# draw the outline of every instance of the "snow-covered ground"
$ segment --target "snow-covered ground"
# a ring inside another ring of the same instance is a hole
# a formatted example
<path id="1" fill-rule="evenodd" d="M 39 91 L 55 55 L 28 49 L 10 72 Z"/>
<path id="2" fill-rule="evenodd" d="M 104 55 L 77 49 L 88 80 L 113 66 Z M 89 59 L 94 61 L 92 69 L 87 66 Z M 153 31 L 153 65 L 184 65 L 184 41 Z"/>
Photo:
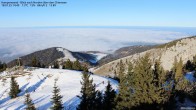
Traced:
<path id="1" fill-rule="evenodd" d="M 57 48 L 58 51 L 63 52 L 64 56 L 64 57 L 57 60 L 61 61 L 59 60 L 67 61 L 69 59 L 72 61 L 76 61 L 76 60 L 72 54 L 72 53 L 67 50 L 68 49 L 62 48 Z"/>
<path id="2" fill-rule="evenodd" d="M 8 96 L 10 84 L 10 78 L 6 78 L 7 80 L 3 82 L 3 81 L 4 80 L 0 79 L 0 110 L 20 110 L 25 108 L 24 102 L 25 96 L 25 91 L 27 90 L 34 102 L 37 109 L 41 110 L 45 110 L 50 108 L 51 106 L 51 100 L 53 87 L 54 83 L 54 79 L 58 78 L 57 84 L 60 88 L 61 90 L 61 94 L 63 97 L 62 101 L 63 101 L 64 106 L 68 108 L 68 109 L 75 110 L 77 106 L 80 102 L 80 99 L 76 96 L 81 94 L 80 93 L 81 85 L 80 83 L 82 75 L 82 73 L 78 71 L 69 70 L 57 69 L 36 69 L 31 71 L 29 70 L 24 70 L 27 72 L 17 78 L 16 79 L 20 87 L 21 91 L 18 95 L 20 96 L 14 99 L 10 99 L 9 94 Z M 101 91 L 104 91 L 108 81 L 110 81 L 113 88 L 117 90 L 118 84 L 118 82 L 114 80 L 107 78 L 95 75 L 91 75 L 91 78 L 93 78 L 95 85 L 96 83 L 96 88 Z M 5 72 L 2 74 L 0 74 L 0 78 L 3 77 L 7 77 Z"/>

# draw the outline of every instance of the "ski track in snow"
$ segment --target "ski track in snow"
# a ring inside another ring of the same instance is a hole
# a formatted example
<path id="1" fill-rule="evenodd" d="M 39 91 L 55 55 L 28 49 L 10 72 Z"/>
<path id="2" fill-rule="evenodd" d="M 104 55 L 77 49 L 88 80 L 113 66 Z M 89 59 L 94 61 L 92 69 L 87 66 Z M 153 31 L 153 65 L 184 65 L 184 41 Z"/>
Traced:
<path id="1" fill-rule="evenodd" d="M 50 108 L 52 104 L 51 105 L 51 100 L 54 82 L 54 79 L 58 78 L 57 84 L 61 90 L 60 93 L 63 97 L 62 100 L 63 104 L 66 108 L 65 109 L 75 110 L 77 106 L 80 102 L 80 99 L 76 96 L 81 94 L 80 93 L 81 86 L 80 82 L 82 77 L 82 73 L 79 71 L 70 70 L 56 69 L 36 69 L 32 71 L 27 71 L 31 73 L 32 74 L 27 74 L 23 76 L 21 76 L 17 78 L 16 79 L 20 87 L 21 91 L 18 95 L 20 96 L 14 99 L 10 99 L 9 94 L 8 96 L 10 84 L 10 78 L 7 78 L 6 82 L 4 84 L 1 79 L 0 82 L 0 110 L 21 110 L 25 109 L 26 106 L 24 105 L 25 95 L 26 92 L 30 93 L 31 97 L 36 108 L 40 110 L 46 110 Z M 112 86 L 115 90 L 117 90 L 118 84 L 118 82 L 114 80 L 96 75 L 91 75 L 91 77 L 96 85 L 96 89 L 97 89 L 103 92 L 105 90 L 105 86 L 107 86 L 107 82 L 110 81 Z M 5 72 L 4 74 L 0 74 L 0 77 L 4 76 L 7 74 Z"/>

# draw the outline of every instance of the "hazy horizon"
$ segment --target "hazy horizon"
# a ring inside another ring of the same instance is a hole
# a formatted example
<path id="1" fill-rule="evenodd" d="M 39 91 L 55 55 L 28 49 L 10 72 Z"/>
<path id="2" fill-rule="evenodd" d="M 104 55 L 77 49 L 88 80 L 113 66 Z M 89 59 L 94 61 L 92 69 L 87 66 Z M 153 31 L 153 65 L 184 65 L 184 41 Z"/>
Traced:
<path id="1" fill-rule="evenodd" d="M 83 28 L 85 27 L 68 28 L 70 27 L 64 28 L 66 27 L 58 28 L 60 27 L 54 28 L 0 28 L 0 41 L 2 42 L 0 45 L 0 59 L 6 60 L 11 58 L 12 59 L 18 56 L 26 55 L 35 51 L 45 49 L 51 47 L 63 47 L 72 51 L 94 51 L 111 52 L 119 48 L 127 46 L 136 45 L 148 45 L 165 43 L 173 40 L 194 35 L 196 35 L 196 28 L 190 28 L 158 27 L 122 27 L 106 27 L 89 27 Z"/>

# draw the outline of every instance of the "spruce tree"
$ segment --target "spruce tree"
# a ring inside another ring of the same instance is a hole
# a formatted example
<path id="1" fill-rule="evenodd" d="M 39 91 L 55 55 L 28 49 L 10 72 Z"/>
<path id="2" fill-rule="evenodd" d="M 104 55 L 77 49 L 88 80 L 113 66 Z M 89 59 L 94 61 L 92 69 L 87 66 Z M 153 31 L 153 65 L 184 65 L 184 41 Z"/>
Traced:
<path id="1" fill-rule="evenodd" d="M 189 70 L 189 72 L 194 70 L 194 67 L 191 61 L 189 59 L 186 63 L 185 68 L 188 72 Z"/>
<path id="2" fill-rule="evenodd" d="M 119 64 L 118 77 L 120 80 L 123 79 L 123 78 L 125 74 L 125 68 L 122 60 L 120 60 Z"/>
<path id="3" fill-rule="evenodd" d="M 88 69 L 87 65 L 84 65 L 82 68 L 83 71 L 88 72 L 89 72 Z"/>
<path id="4" fill-rule="evenodd" d="M 131 108 L 133 105 L 132 98 L 131 100 L 132 96 L 132 90 L 133 74 L 133 67 L 132 63 L 129 63 L 128 70 L 128 72 L 125 76 L 124 72 L 121 73 L 122 75 L 120 77 L 119 88 L 119 92 L 116 99 L 116 109 L 119 110 L 126 110 L 131 109 Z M 120 69 L 122 70 L 124 71 L 124 69 Z M 122 65 L 122 63 L 119 64 Z"/>
<path id="5" fill-rule="evenodd" d="M 37 67 L 41 68 L 41 64 L 39 60 L 36 66 Z"/>
<path id="6" fill-rule="evenodd" d="M 152 64 L 149 58 L 149 54 L 147 54 L 143 57 L 139 58 L 139 59 L 136 64 L 134 68 L 134 82 L 133 86 L 134 92 L 133 96 L 134 104 L 140 108 L 135 107 L 138 109 L 153 109 L 157 108 L 157 105 L 163 103 L 164 100 L 165 102 L 165 97 L 161 94 L 164 93 L 165 93 L 163 88 L 162 87 L 162 82 L 158 82 L 163 78 L 159 77 L 159 75 L 163 74 L 163 71 L 159 64 L 157 64 L 156 63 L 155 68 L 153 71 Z"/>
<path id="7" fill-rule="evenodd" d="M 59 69 L 59 65 L 57 61 L 55 61 L 54 64 L 54 68 Z"/>
<path id="8" fill-rule="evenodd" d="M 23 64 L 22 60 L 20 58 L 16 60 L 16 65 L 18 66 L 22 66 Z"/>
<path id="9" fill-rule="evenodd" d="M 19 86 L 15 80 L 15 79 L 12 75 L 11 79 L 10 88 L 9 96 L 12 98 L 16 98 L 18 93 L 20 92 Z"/>
<path id="10" fill-rule="evenodd" d="M 73 69 L 76 70 L 81 70 L 81 65 L 79 61 L 80 60 L 75 60 L 77 61 L 74 61 L 73 65 Z"/>
<path id="11" fill-rule="evenodd" d="M 106 110 L 108 109 L 103 109 L 103 97 L 101 92 L 99 91 L 98 90 L 96 96 L 95 101 L 95 103 L 94 107 L 95 105 L 94 110 Z"/>
<path id="12" fill-rule="evenodd" d="M 173 73 L 176 73 L 178 62 L 176 57 L 175 56 L 172 69 Z"/>
<path id="13" fill-rule="evenodd" d="M 115 99 L 116 93 L 114 89 L 112 89 L 112 87 L 109 81 L 108 82 L 108 86 L 107 84 L 106 89 L 103 99 L 103 110 L 113 110 L 115 108 L 116 104 Z"/>
<path id="14" fill-rule="evenodd" d="M 196 54 L 193 58 L 192 64 L 193 62 L 193 67 L 196 71 Z"/>
<path id="15" fill-rule="evenodd" d="M 156 60 L 154 65 L 153 74 L 153 80 L 152 82 L 155 88 L 155 98 L 158 98 L 156 99 L 155 99 L 154 103 L 158 104 L 155 106 L 160 109 L 162 109 L 164 104 L 166 104 L 168 101 L 170 97 L 170 95 L 169 95 L 172 89 L 172 86 L 169 80 L 167 81 L 166 79 L 166 72 L 161 65 L 160 60 L 161 59 L 157 60 Z M 166 80 L 167 82 L 166 84 Z"/>
<path id="16" fill-rule="evenodd" d="M 64 108 L 62 102 L 62 96 L 60 94 L 60 90 L 59 87 L 56 85 L 56 81 L 58 80 L 55 79 L 53 90 L 53 95 L 51 99 L 52 104 L 53 104 L 51 108 L 53 110 L 62 110 Z"/>
<path id="17" fill-rule="evenodd" d="M 2 63 L 0 60 L 0 72 L 4 71 L 5 69 L 6 71 L 7 65 L 6 63 Z"/>
<path id="18" fill-rule="evenodd" d="M 69 58 L 65 63 L 64 68 L 65 69 L 73 69 L 73 64 L 70 60 Z"/>
<path id="19" fill-rule="evenodd" d="M 188 91 L 186 90 L 189 84 L 188 80 L 187 80 L 184 78 L 182 78 L 182 79 L 178 81 L 175 87 L 176 91 L 176 95 L 178 96 L 178 100 L 182 103 L 184 103 L 186 95 L 185 93 Z"/>
<path id="20" fill-rule="evenodd" d="M 32 61 L 31 62 L 31 66 L 33 67 L 37 67 L 37 65 L 38 61 L 37 61 L 36 57 L 33 57 Z"/>
<path id="21" fill-rule="evenodd" d="M 25 103 L 27 107 L 26 106 L 26 110 L 36 110 L 36 109 L 33 102 L 32 101 L 32 100 L 29 93 L 27 93 L 25 97 Z"/>
<path id="22" fill-rule="evenodd" d="M 175 76 L 175 80 L 178 81 L 181 77 L 182 79 L 183 73 L 183 65 L 182 58 L 180 58 L 180 60 L 177 65 Z"/>
<path id="23" fill-rule="evenodd" d="M 93 85 L 93 79 L 90 79 L 90 74 L 89 74 L 84 71 L 82 75 L 82 79 L 81 83 L 82 87 L 80 93 L 81 91 L 81 96 L 79 97 L 81 100 L 80 104 L 78 105 L 77 110 L 91 110 L 95 109 L 95 103 L 96 95 L 97 91 L 95 89 L 95 85 Z"/>

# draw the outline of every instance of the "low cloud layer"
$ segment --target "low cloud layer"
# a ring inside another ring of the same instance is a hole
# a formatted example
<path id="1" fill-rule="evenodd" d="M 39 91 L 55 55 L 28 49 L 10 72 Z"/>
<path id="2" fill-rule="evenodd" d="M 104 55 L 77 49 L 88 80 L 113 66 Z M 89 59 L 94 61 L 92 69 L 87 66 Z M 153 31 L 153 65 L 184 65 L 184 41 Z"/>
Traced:
<path id="1" fill-rule="evenodd" d="M 29 28 L 27 29 L 0 29 L 0 59 L 4 59 L 11 58 L 17 56 L 28 54 L 35 51 L 51 47 L 63 47 L 73 51 L 87 51 L 91 50 L 102 51 L 114 50 L 121 47 L 130 45 L 139 44 L 144 44 L 163 43 L 168 42 L 172 40 L 188 36 L 194 32 L 183 31 L 179 29 L 179 31 L 161 29 L 156 30 L 152 29 L 136 29 L 130 28 L 132 29 L 126 28 L 122 29 L 108 28 Z"/>

